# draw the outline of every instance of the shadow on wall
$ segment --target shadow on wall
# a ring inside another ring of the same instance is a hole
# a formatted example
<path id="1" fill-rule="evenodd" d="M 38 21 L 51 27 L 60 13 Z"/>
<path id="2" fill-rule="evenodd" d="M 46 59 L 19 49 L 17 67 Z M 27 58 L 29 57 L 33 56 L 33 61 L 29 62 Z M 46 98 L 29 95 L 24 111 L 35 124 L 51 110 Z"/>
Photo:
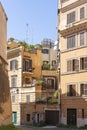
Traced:
<path id="1" fill-rule="evenodd" d="M 9 88 L 10 90 L 9 86 L 9 82 L 7 72 L 6 73 L 2 65 L 0 63 L 0 113 L 3 113 L 4 111 L 4 109 L 3 109 L 1 104 L 5 103 L 8 99 L 10 94 L 10 92 Z"/>

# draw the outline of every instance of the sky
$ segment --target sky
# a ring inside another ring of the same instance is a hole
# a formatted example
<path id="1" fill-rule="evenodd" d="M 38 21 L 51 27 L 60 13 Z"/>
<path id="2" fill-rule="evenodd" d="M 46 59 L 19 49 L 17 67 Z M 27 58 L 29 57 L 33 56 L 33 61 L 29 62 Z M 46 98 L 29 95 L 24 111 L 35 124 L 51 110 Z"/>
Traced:
<path id="1" fill-rule="evenodd" d="M 2 4 L 8 18 L 7 25 L 7 40 L 12 37 L 17 40 L 20 41 L 21 41 L 25 40 L 27 43 L 31 44 L 36 44 L 41 43 L 41 41 L 45 38 L 51 39 L 55 41 L 57 40 L 57 6 L 57 1 L 59 0 L 0 0 Z"/>

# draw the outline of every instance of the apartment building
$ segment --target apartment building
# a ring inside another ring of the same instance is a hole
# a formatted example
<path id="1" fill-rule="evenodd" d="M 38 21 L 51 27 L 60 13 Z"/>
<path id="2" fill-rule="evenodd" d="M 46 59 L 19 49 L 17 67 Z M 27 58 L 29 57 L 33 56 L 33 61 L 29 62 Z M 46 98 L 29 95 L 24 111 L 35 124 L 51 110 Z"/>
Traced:
<path id="1" fill-rule="evenodd" d="M 45 121 L 49 122 L 51 118 L 51 114 L 48 113 L 52 113 L 52 115 L 56 114 L 55 115 L 57 116 L 56 121 L 53 119 L 56 117 L 54 116 L 53 117 L 52 120 L 54 123 L 57 123 L 58 119 L 57 121 L 58 115 L 57 117 L 58 110 L 58 102 L 57 98 L 53 99 L 54 92 L 57 90 L 57 85 L 56 68 L 56 64 L 57 63 L 53 64 L 52 63 L 55 59 L 55 63 L 56 61 L 56 51 L 52 51 L 53 49 L 54 48 L 45 48 L 41 47 L 44 49 L 36 48 L 36 46 L 33 50 L 29 51 L 28 48 L 25 47 L 20 44 L 13 41 L 14 42 L 8 42 L 8 52 L 7 50 L 8 58 L 8 62 L 9 66 L 8 71 L 9 74 L 10 88 L 12 102 L 13 122 L 15 125 L 26 124 L 30 124 L 33 122 L 39 123 L 41 121 Z M 51 50 L 51 54 L 53 57 L 52 56 L 50 61 L 49 58 L 45 58 L 48 57 L 49 57 L 49 53 L 44 53 L 42 52 L 46 50 L 45 49 L 49 51 L 49 49 Z M 52 64 L 50 67 L 48 63 Z M 47 63 L 43 64 L 43 61 L 45 62 Z M 49 101 L 50 103 L 50 104 L 48 103 Z"/>
<path id="2" fill-rule="evenodd" d="M 9 66 L 8 71 L 10 84 L 10 88 L 12 104 L 13 119 L 13 123 L 17 125 L 20 125 L 22 121 L 23 117 L 21 117 L 21 103 L 26 103 L 35 102 L 36 97 L 36 93 L 35 81 L 41 77 L 41 66 L 40 62 L 41 58 L 41 50 L 36 50 L 35 52 L 31 53 L 28 52 L 26 48 L 15 42 L 9 42 L 8 45 L 8 52 L 7 50 L 8 58 L 8 62 Z M 25 110 L 26 118 L 26 119 L 28 118 L 29 120 L 29 114 L 28 112 L 27 114 Z M 27 123 L 27 120 L 26 121 Z"/>
<path id="3" fill-rule="evenodd" d="M 49 99 L 48 101 L 49 103 L 49 100 L 53 99 L 55 103 L 54 93 L 57 92 L 58 92 L 58 84 L 57 79 L 59 75 L 58 76 L 57 69 L 57 46 L 55 46 L 55 43 L 53 40 L 49 39 L 43 39 L 42 43 L 41 41 L 42 47 L 42 76 L 45 83 L 45 87 L 47 88 L 46 93 L 47 91 L 47 95 Z M 58 124 L 59 120 L 58 115 L 59 115 L 59 111 L 58 100 L 57 98 L 57 103 L 56 101 L 55 105 L 47 105 L 45 108 L 45 117 L 47 118 L 45 118 L 47 123 L 55 125 Z M 55 50 L 54 48 L 55 47 Z"/>
<path id="4" fill-rule="evenodd" d="M 61 123 L 70 125 L 83 126 L 87 125 L 87 77 L 86 79 L 87 71 L 87 1 L 85 0 L 61 0 L 59 1 L 58 16 L 58 32 L 59 36 L 60 56 L 60 80 L 61 104 Z"/>
<path id="5" fill-rule="evenodd" d="M 5 12 L 1 3 L 0 4 L 0 125 L 6 125 L 11 124 L 12 115 L 10 114 L 12 114 L 11 107 L 10 91 L 9 86 L 8 74 L 7 65 L 8 67 L 7 60 L 6 50 L 7 44 L 6 45 L 7 34 L 7 17 Z"/>

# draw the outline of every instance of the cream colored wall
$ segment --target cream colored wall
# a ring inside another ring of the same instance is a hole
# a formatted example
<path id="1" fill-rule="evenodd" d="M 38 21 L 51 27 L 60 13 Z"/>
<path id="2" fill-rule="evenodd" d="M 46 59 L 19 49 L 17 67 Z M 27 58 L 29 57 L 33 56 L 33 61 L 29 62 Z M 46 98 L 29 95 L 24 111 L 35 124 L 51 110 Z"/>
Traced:
<path id="1" fill-rule="evenodd" d="M 76 12 L 75 23 L 74 21 L 73 26 L 78 25 L 78 22 L 80 22 L 80 23 L 84 21 L 82 20 L 86 20 L 87 22 L 87 4 L 82 4 L 84 5 L 81 5 L 77 7 L 77 5 L 75 5 L 75 7 L 73 9 L 66 11 L 62 13 L 61 11 L 60 16 L 60 21 L 61 21 L 59 25 L 59 30 L 63 30 L 68 28 L 67 21 L 67 14 L 68 14 L 74 11 Z M 81 20 L 80 19 L 80 9 L 81 7 L 85 7 L 85 18 Z"/>
<path id="2" fill-rule="evenodd" d="M 21 71 L 22 67 L 22 63 L 21 65 L 22 61 L 21 54 L 20 56 L 13 58 L 9 59 L 8 62 L 9 66 L 8 64 L 8 72 L 10 85 L 11 88 L 11 76 L 16 75 L 17 75 L 17 86 L 15 87 L 21 87 L 22 83 L 22 77 L 21 79 L 22 73 L 22 69 Z M 11 72 L 10 67 L 10 61 L 12 61 L 13 60 L 17 60 L 18 62 L 18 69 L 16 70 L 12 70 Z"/>
<path id="3" fill-rule="evenodd" d="M 28 102 L 26 100 L 26 96 L 29 95 L 30 95 L 30 102 L 35 102 L 35 87 L 29 87 L 31 88 L 27 87 L 29 88 L 22 88 L 21 93 L 21 102 L 23 103 Z"/>
<path id="4" fill-rule="evenodd" d="M 67 60 L 74 59 L 78 59 L 78 60 L 82 57 L 83 57 L 87 56 L 87 47 L 83 47 L 85 48 L 80 48 L 76 50 L 73 50 L 68 52 L 68 51 L 64 53 L 61 53 L 61 74 L 67 73 Z M 80 67 L 80 62 L 79 65 Z"/>
<path id="5" fill-rule="evenodd" d="M 77 87 L 76 90 L 77 93 L 80 94 L 80 84 L 83 83 L 87 83 L 87 77 L 86 79 L 87 72 L 83 72 L 85 73 L 79 73 L 68 75 L 62 75 L 61 78 L 61 88 L 62 86 L 61 92 L 62 96 L 66 95 L 67 91 L 67 85 L 70 84 L 76 84 Z"/>

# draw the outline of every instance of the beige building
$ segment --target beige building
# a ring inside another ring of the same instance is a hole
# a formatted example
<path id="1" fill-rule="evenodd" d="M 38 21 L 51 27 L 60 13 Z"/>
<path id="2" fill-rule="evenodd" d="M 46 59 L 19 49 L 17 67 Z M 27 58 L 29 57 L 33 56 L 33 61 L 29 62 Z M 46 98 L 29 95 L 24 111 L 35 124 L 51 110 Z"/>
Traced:
<path id="1" fill-rule="evenodd" d="M 13 123 L 16 125 L 20 125 L 23 118 L 22 116 L 21 118 L 21 103 L 26 103 L 35 102 L 36 96 L 35 91 L 36 93 L 36 89 L 35 84 L 37 78 L 38 80 L 41 76 L 41 63 L 40 65 L 41 57 L 41 50 L 36 50 L 35 52 L 31 53 L 28 52 L 26 48 L 15 42 L 9 42 L 8 45 L 8 52 L 7 50 L 8 58 L 8 62 L 9 66 L 8 70 L 10 86 L 11 97 L 12 103 Z M 26 118 L 27 119 L 28 113 L 26 113 Z M 28 121 L 26 120 L 26 123 L 28 123 Z"/>
<path id="2" fill-rule="evenodd" d="M 87 125 L 87 77 L 86 79 L 87 71 L 87 1 L 85 0 L 61 0 L 59 1 L 58 18 L 59 23 L 58 28 L 59 39 L 60 55 L 60 81 L 61 101 L 61 123 L 71 125 L 83 126 Z"/>
<path id="3" fill-rule="evenodd" d="M 12 103 L 13 123 L 16 125 L 25 124 L 31 124 L 34 120 L 37 124 L 38 123 L 45 120 L 45 112 L 47 116 L 50 113 L 58 113 L 58 100 L 54 98 L 53 97 L 54 92 L 57 90 L 57 86 L 56 67 L 57 67 L 56 62 L 56 51 L 53 50 L 53 48 L 50 48 L 51 56 L 52 54 L 51 61 L 49 58 L 49 51 L 49 47 L 41 49 L 42 48 L 33 49 L 35 50 L 30 51 L 25 47 L 24 47 L 20 44 L 17 43 L 13 41 L 14 42 L 8 42 L 8 52 L 7 50 L 8 58 L 8 62 L 9 66 L 8 71 L 9 74 L 10 88 Z M 50 121 L 51 114 L 47 120 L 48 121 Z M 53 123 L 57 123 L 58 119 L 57 121 L 58 115 L 56 119 L 57 120 Z M 44 63 L 43 65 L 43 61 L 46 61 L 45 65 Z M 48 104 L 50 103 L 51 105 L 47 105 L 47 102 L 49 102 Z M 54 120 L 55 117 L 51 119 L 54 121 Z M 50 67 L 49 65 L 48 63 L 50 63 Z"/>
<path id="4" fill-rule="evenodd" d="M 8 65 L 6 60 L 7 60 L 6 50 L 7 46 L 6 42 L 7 38 L 7 17 L 1 3 L 0 4 L 0 126 L 3 125 L 7 125 L 12 123 L 12 113 L 11 106 L 10 91 L 9 87 L 8 72 L 7 67 Z"/>

